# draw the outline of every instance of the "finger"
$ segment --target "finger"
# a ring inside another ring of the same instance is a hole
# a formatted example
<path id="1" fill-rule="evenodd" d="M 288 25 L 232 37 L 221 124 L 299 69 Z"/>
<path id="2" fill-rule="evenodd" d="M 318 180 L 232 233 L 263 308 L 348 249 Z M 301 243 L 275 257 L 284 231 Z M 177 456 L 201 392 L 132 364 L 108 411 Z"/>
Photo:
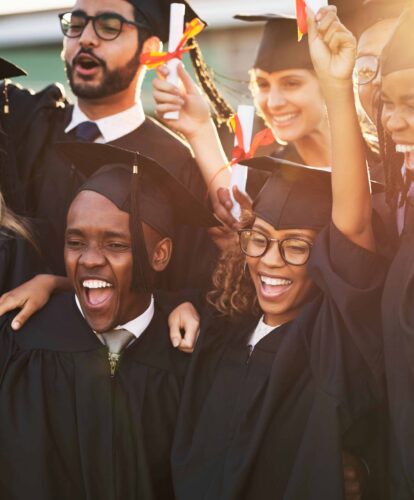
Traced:
<path id="1" fill-rule="evenodd" d="M 162 80 L 158 78 L 155 78 L 152 82 L 153 89 L 155 93 L 155 91 L 164 92 L 164 93 L 173 95 L 182 96 L 182 93 L 179 88 L 166 80 Z"/>
<path id="2" fill-rule="evenodd" d="M 174 348 L 178 348 L 180 345 L 182 341 L 182 337 L 181 332 L 179 327 L 179 323 L 174 320 L 169 322 L 170 332 L 170 340 Z"/>
<path id="3" fill-rule="evenodd" d="M 312 10 L 308 7 L 306 9 L 307 16 L 308 38 L 308 42 L 309 44 L 317 38 L 319 37 L 316 22 L 315 15 Z"/>
<path id="4" fill-rule="evenodd" d="M 236 185 L 233 188 L 233 194 L 236 201 L 238 202 L 242 209 L 247 210 L 251 210 L 252 208 L 252 200 L 249 195 L 245 192 L 241 192 Z"/>
<path id="5" fill-rule="evenodd" d="M 171 104 L 157 104 L 155 110 L 158 116 L 162 118 L 163 118 L 164 114 L 173 111 L 180 111 L 182 110 L 182 106 L 175 105 Z"/>
<path id="6" fill-rule="evenodd" d="M 169 74 L 169 70 L 167 65 L 164 65 L 157 68 L 157 74 L 160 75 L 161 79 L 165 79 L 167 78 Z"/>
<path id="7" fill-rule="evenodd" d="M 322 17 L 317 23 L 317 29 L 319 33 L 321 36 L 325 34 L 334 22 L 338 20 L 338 19 L 336 14 L 337 13 L 331 10 L 327 12 L 322 16 Z"/>
<path id="8" fill-rule="evenodd" d="M 179 95 L 166 92 L 154 89 L 153 94 L 154 100 L 155 100 L 157 104 L 161 104 L 168 103 L 172 104 L 181 105 L 181 106 L 185 104 L 185 99 Z"/>
<path id="9" fill-rule="evenodd" d="M 328 45 L 330 51 L 334 54 L 339 54 L 341 50 L 346 49 L 354 51 L 356 47 L 353 43 L 353 39 L 347 33 L 341 32 L 343 33 L 335 33 L 330 41 Z"/>
<path id="10" fill-rule="evenodd" d="M 219 201 L 226 209 L 230 211 L 233 207 L 233 202 L 232 202 L 229 189 L 223 188 L 219 188 L 217 191 L 217 197 Z"/>
<path id="11" fill-rule="evenodd" d="M 177 73 L 182 82 L 183 85 L 185 89 L 188 94 L 199 94 L 200 92 L 199 88 L 198 87 L 189 74 L 186 70 L 183 64 L 179 64 L 177 69 Z"/>
<path id="12" fill-rule="evenodd" d="M 214 207 L 214 211 L 213 213 L 216 219 L 227 227 L 231 228 L 232 229 L 237 225 L 237 221 L 228 210 L 225 209 L 222 205 L 218 204 Z"/>
<path id="13" fill-rule="evenodd" d="M 32 302 L 34 301 L 27 301 L 24 305 L 22 310 L 16 315 L 11 324 L 11 326 L 13 330 L 17 330 L 21 328 L 27 321 L 39 308 L 37 305 Z"/>
<path id="14" fill-rule="evenodd" d="M 13 292 L 9 292 L 4 294 L 0 297 L 0 316 L 1 316 L 17 308 L 23 307 L 24 303 L 23 299 L 19 299 L 17 295 Z M 25 300 L 27 300 L 26 297 Z"/>

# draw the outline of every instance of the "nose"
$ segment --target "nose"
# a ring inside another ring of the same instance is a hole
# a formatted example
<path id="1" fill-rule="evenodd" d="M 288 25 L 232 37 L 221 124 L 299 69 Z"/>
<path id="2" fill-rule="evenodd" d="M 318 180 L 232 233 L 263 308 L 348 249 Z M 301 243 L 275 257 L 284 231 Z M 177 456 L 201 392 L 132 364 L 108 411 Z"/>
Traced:
<path id="1" fill-rule="evenodd" d="M 281 268 L 287 265 L 286 264 L 283 259 L 280 252 L 279 247 L 277 242 L 272 241 L 267 251 L 261 258 L 261 263 L 270 268 Z"/>
<path id="2" fill-rule="evenodd" d="M 386 115 L 385 123 L 387 130 L 391 133 L 392 133 L 403 130 L 406 126 L 407 125 L 405 120 L 401 112 L 397 109 L 395 109 L 395 110 Z"/>
<path id="3" fill-rule="evenodd" d="M 283 92 L 280 90 L 278 86 L 274 85 L 273 85 L 270 90 L 268 97 L 268 105 L 269 109 L 277 109 L 283 107 L 287 102 Z"/>
<path id="4" fill-rule="evenodd" d="M 89 19 L 86 25 L 83 30 L 81 35 L 79 38 L 79 44 L 83 47 L 94 47 L 98 45 L 99 41 L 99 39 L 95 32 L 92 20 Z"/>
<path id="5" fill-rule="evenodd" d="M 83 251 L 79 259 L 79 264 L 86 268 L 90 269 L 103 266 L 106 264 L 106 260 L 102 251 L 99 246 L 94 244 L 89 244 Z"/>

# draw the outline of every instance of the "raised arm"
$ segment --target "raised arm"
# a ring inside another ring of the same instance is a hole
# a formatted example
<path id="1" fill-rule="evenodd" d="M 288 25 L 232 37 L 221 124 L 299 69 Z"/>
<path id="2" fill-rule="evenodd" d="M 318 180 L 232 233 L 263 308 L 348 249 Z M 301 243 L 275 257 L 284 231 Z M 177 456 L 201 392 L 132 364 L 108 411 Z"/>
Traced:
<path id="1" fill-rule="evenodd" d="M 339 22 L 334 5 L 321 9 L 316 15 L 308 8 L 308 18 L 309 44 L 313 62 L 326 102 L 331 130 L 332 144 L 332 181 L 333 201 L 332 220 L 336 227 L 351 241 L 369 250 L 374 250 L 375 246 L 371 222 L 372 212 L 370 187 L 363 140 L 355 107 L 352 77 L 355 60 L 356 42 L 350 31 Z"/>
<path id="2" fill-rule="evenodd" d="M 182 64 L 178 69 L 178 74 L 182 83 L 182 88 L 177 88 L 166 80 L 159 77 L 153 81 L 154 96 L 157 116 L 171 129 L 185 136 L 193 151 L 201 172 L 212 197 L 216 198 L 216 193 L 219 188 L 227 188 L 230 180 L 230 174 L 224 167 L 228 161 L 220 142 L 217 131 L 210 114 L 209 104 Z M 180 116 L 178 120 L 164 120 L 163 115 L 170 111 L 180 111 Z M 165 77 L 167 71 L 164 67 L 161 71 Z"/>

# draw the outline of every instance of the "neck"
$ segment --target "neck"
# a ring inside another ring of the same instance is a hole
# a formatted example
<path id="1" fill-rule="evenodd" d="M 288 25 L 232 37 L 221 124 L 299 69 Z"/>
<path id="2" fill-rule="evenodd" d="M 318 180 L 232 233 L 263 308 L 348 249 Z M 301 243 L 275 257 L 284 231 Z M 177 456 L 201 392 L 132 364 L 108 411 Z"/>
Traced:
<path id="1" fill-rule="evenodd" d="M 137 294 L 133 302 L 133 306 L 130 310 L 128 315 L 127 313 L 122 319 L 121 324 L 125 324 L 133 320 L 144 313 L 148 308 L 150 304 L 151 300 L 151 293 L 144 293 L 140 294 Z"/>
<path id="2" fill-rule="evenodd" d="M 293 144 L 305 164 L 318 167 L 326 167 L 331 165 L 332 158 L 331 155 L 331 143 L 329 127 L 325 126 L 320 128 L 296 141 Z"/>
<path id="3" fill-rule="evenodd" d="M 279 326 L 284 324 L 295 319 L 299 315 L 300 308 L 295 308 L 297 309 L 290 310 L 282 314 L 264 313 L 264 323 L 269 326 Z"/>

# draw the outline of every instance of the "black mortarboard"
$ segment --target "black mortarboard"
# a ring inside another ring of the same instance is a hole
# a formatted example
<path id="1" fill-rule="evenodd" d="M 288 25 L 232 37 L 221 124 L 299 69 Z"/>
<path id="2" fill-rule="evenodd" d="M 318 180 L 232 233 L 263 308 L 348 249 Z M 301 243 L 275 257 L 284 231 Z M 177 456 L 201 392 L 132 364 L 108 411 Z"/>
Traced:
<path id="1" fill-rule="evenodd" d="M 338 15 L 341 21 L 358 37 L 366 30 L 385 19 L 398 18 L 404 9 L 413 0 L 331 0 L 330 3 L 338 8 Z"/>
<path id="2" fill-rule="evenodd" d="M 152 159 L 135 152 L 104 144 L 88 143 L 59 143 L 58 148 L 77 168 L 87 179 L 78 192 L 85 190 L 95 191 L 112 201 L 119 209 L 130 214 L 130 221 L 132 248 L 134 256 L 134 274 L 136 287 L 144 291 L 150 291 L 151 273 L 140 221 L 147 223 L 163 236 L 173 237 L 175 224 L 179 223 L 209 227 L 219 225 L 208 209 L 192 195 L 184 185 L 176 178 L 172 172 Z"/>
<path id="3" fill-rule="evenodd" d="M 180 3 L 185 4 L 186 8 L 185 18 L 185 22 L 189 22 L 198 16 L 186 1 L 182 0 L 126 0 L 130 3 L 137 9 L 139 16 L 138 22 L 143 24 L 148 30 L 151 35 L 158 36 L 162 42 L 167 42 L 169 38 L 170 10 L 171 3 Z"/>
<path id="4" fill-rule="evenodd" d="M 287 69 L 299 68 L 308 69 L 313 69 L 307 41 L 298 42 L 298 35 L 296 18 L 275 14 L 253 15 L 241 15 L 235 15 L 235 19 L 252 22 L 266 21 L 266 23 L 256 58 L 253 67 L 260 69 L 270 73 Z"/>
<path id="5" fill-rule="evenodd" d="M 398 24 L 386 46 L 383 50 L 381 57 L 381 63 L 380 65 L 382 77 L 397 71 L 414 68 L 414 47 L 413 40 L 414 18 L 414 9 L 413 7 L 403 12 L 398 22 Z"/>
<path id="6" fill-rule="evenodd" d="M 264 156 L 252 159 L 241 163 L 255 169 L 272 172 L 253 204 L 253 210 L 256 215 L 270 224 L 277 229 L 312 229 L 319 230 L 331 221 L 332 202 L 331 173 L 329 169 L 323 169 L 307 166 L 277 158 Z M 382 185 L 372 182 L 372 190 L 377 191 L 382 190 Z"/>
<path id="7" fill-rule="evenodd" d="M 25 71 L 12 63 L 0 57 L 0 80 L 7 79 L 5 78 L 10 78 L 27 75 L 26 71 Z"/>

